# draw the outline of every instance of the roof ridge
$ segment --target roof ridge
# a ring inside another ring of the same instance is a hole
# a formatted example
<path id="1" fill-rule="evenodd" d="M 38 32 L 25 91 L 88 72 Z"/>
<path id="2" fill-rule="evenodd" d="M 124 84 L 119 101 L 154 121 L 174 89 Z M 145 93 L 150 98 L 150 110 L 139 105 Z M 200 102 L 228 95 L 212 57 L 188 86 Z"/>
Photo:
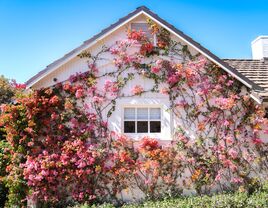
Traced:
<path id="1" fill-rule="evenodd" d="M 144 5 L 137 7 L 136 10 L 151 10 L 149 8 Z"/>

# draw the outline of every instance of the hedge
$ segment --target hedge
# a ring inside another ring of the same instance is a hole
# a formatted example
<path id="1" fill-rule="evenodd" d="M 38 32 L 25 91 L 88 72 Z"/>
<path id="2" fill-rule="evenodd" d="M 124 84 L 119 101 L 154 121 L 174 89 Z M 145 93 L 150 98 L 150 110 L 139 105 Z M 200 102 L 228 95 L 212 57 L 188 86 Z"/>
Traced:
<path id="1" fill-rule="evenodd" d="M 231 193 L 221 194 L 210 196 L 205 195 L 201 196 L 178 198 L 168 198 L 163 200 L 157 201 L 147 201 L 141 204 L 125 204 L 121 207 L 126 208 L 171 208 L 169 207 L 176 208 L 208 208 L 212 207 L 215 208 L 268 208 L 268 190 L 263 190 L 254 193 L 250 195 L 244 192 Z M 85 204 L 86 205 L 78 205 L 72 208 L 111 208 L 118 207 L 111 204 L 107 204 L 97 205 L 90 206 Z"/>

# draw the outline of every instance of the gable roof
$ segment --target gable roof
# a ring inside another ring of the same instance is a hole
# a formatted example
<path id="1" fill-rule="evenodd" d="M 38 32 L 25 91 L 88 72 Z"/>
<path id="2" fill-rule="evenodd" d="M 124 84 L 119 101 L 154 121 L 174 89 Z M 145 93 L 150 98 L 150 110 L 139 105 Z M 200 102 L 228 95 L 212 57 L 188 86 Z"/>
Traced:
<path id="1" fill-rule="evenodd" d="M 81 45 L 65 55 L 51 64 L 34 76 L 27 81 L 26 84 L 28 88 L 32 86 L 40 80 L 55 70 L 62 65 L 70 60 L 75 57 L 83 51 L 91 46 L 101 39 L 107 36 L 120 27 L 133 19 L 141 14 L 143 14 L 151 19 L 166 29 L 173 34 L 178 37 L 191 46 L 210 60 L 215 63 L 221 67 L 227 72 L 232 75 L 246 86 L 254 91 L 260 92 L 264 90 L 263 88 L 252 81 L 247 77 L 224 61 L 205 48 L 188 36 L 164 20 L 144 6 L 142 6 L 137 8 L 137 9 L 126 16 L 120 19 L 115 23 L 106 28 L 96 35 L 91 38 L 87 40 Z"/>

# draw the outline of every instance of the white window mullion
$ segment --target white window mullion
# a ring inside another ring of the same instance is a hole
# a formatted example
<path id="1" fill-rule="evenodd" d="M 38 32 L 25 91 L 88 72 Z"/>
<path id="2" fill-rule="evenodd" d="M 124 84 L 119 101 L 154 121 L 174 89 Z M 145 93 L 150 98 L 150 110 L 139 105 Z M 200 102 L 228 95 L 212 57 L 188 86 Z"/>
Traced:
<path id="1" fill-rule="evenodd" d="M 150 133 L 150 109 L 152 108 L 148 108 L 148 112 L 147 110 L 148 116 L 148 133 Z"/>
<path id="2" fill-rule="evenodd" d="M 135 124 L 135 133 L 137 133 L 137 109 L 135 107 L 135 120 L 134 118 Z"/>
<path id="3" fill-rule="evenodd" d="M 156 48 L 157 45 L 157 37 L 155 33 L 153 36 L 153 43 Z"/>

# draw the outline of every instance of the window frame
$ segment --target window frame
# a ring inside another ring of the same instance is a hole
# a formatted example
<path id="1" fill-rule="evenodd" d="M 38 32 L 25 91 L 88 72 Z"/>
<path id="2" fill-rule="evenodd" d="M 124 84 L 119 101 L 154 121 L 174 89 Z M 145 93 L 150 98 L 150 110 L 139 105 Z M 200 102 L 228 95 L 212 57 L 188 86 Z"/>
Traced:
<path id="1" fill-rule="evenodd" d="M 121 109 L 122 109 L 122 116 L 121 114 L 122 124 L 121 129 L 123 133 L 123 134 L 132 135 L 158 135 L 162 133 L 163 131 L 163 110 L 162 105 L 153 105 L 143 104 L 141 105 L 123 105 Z M 135 132 L 127 133 L 125 131 L 125 121 L 134 121 L 135 123 Z M 148 119 L 139 119 L 138 121 L 137 115 L 138 108 L 145 108 L 149 109 L 147 111 Z M 134 108 L 135 110 L 135 119 L 125 119 L 125 115 L 124 113 L 126 108 Z M 148 125 L 148 131 L 146 132 L 138 132 L 137 126 L 139 121 L 147 121 Z M 159 108 L 160 110 L 160 119 L 150 119 L 150 109 L 152 109 L 153 108 Z M 160 132 L 149 132 L 151 131 L 150 126 L 150 122 L 153 121 L 160 121 Z"/>

